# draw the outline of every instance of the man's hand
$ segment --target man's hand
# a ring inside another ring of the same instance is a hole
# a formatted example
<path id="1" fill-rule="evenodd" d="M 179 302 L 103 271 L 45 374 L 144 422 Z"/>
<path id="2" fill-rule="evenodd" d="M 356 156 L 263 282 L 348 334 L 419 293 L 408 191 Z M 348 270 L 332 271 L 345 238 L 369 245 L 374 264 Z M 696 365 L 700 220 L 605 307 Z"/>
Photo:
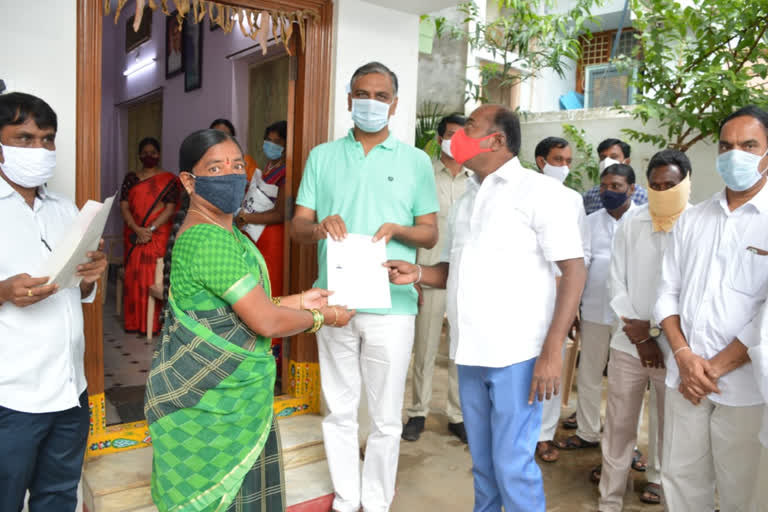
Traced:
<path id="1" fill-rule="evenodd" d="M 399 285 L 413 284 L 418 280 L 419 274 L 419 269 L 418 265 L 413 264 L 400 260 L 390 260 L 382 264 L 388 268 L 390 282 Z"/>
<path id="2" fill-rule="evenodd" d="M 87 256 L 90 260 L 89 262 L 77 266 L 77 276 L 83 277 L 82 282 L 88 285 L 93 284 L 102 276 L 108 265 L 107 259 L 105 254 L 103 251 L 104 242 L 103 238 L 100 242 L 98 251 L 88 252 Z"/>
<path id="3" fill-rule="evenodd" d="M 340 241 L 347 237 L 347 229 L 344 221 L 340 215 L 332 215 L 323 219 L 313 230 L 313 238 L 317 241 L 327 238 L 329 234 L 333 240 Z"/>
<path id="4" fill-rule="evenodd" d="M 560 378 L 562 370 L 562 353 L 559 347 L 557 350 L 551 350 L 543 351 L 536 361 L 529 395 L 528 404 L 532 404 L 537 399 L 542 402 L 545 398 L 548 400 L 554 395 L 558 395 L 560 391 Z"/>
<path id="5" fill-rule="evenodd" d="M 650 321 L 631 319 L 624 317 L 620 317 L 624 324 L 623 331 L 634 345 L 650 338 Z"/>
<path id="6" fill-rule="evenodd" d="M 414 284 L 414 287 L 417 292 L 417 302 L 419 309 L 424 303 L 424 296 L 422 286 L 419 284 Z"/>
<path id="7" fill-rule="evenodd" d="M 303 305 L 305 309 L 319 309 L 328 305 L 328 297 L 334 293 L 325 289 L 313 288 L 303 292 Z"/>
<path id="8" fill-rule="evenodd" d="M 46 285 L 50 277 L 32 278 L 29 274 L 23 273 L 11 277 L 3 281 L 0 281 L 0 302 L 10 302 L 19 307 L 26 307 L 41 301 L 47 298 L 58 291 L 58 286 L 54 284 Z"/>
<path id="9" fill-rule="evenodd" d="M 711 393 L 721 393 L 715 381 L 710 379 L 707 374 L 713 372 L 709 361 L 695 354 L 689 350 L 682 350 L 675 357 L 679 370 L 681 381 L 681 391 L 687 399 L 690 396 L 694 396 L 700 399 Z M 697 406 L 698 401 L 691 401 Z"/>
<path id="10" fill-rule="evenodd" d="M 664 361 L 663 354 L 656 340 L 650 339 L 647 341 L 642 343 L 634 344 L 638 352 L 642 366 L 648 368 L 664 368 Z"/>
<path id="11" fill-rule="evenodd" d="M 385 244 L 390 242 L 393 237 L 398 234 L 402 226 L 392 223 L 384 223 L 377 231 L 374 235 L 373 242 L 377 242 L 382 239 L 385 239 Z"/>

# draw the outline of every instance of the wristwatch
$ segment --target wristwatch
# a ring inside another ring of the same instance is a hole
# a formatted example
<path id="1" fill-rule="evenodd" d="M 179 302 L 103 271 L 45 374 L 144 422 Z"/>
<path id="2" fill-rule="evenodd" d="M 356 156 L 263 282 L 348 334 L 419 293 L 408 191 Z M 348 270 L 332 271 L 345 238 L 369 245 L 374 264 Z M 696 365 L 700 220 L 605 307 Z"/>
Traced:
<path id="1" fill-rule="evenodd" d="M 651 326 L 649 330 L 649 335 L 651 338 L 655 338 L 659 337 L 662 333 L 661 327 L 657 326 Z"/>
<path id="2" fill-rule="evenodd" d="M 154 232 L 157 228 L 156 226 L 152 225 L 153 226 L 149 226 L 151 227 L 149 228 L 151 232 Z"/>

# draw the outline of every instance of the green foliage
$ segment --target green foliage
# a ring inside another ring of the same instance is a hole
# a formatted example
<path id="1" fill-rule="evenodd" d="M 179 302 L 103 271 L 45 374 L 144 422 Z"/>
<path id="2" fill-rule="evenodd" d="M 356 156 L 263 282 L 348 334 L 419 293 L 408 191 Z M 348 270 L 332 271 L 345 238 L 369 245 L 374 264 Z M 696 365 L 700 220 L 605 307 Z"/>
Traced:
<path id="1" fill-rule="evenodd" d="M 445 115 L 442 104 L 429 101 L 422 102 L 420 111 L 417 116 L 416 129 L 415 146 L 423 150 L 429 154 L 431 158 L 438 158 L 440 154 L 440 147 L 437 143 L 436 138 L 438 125 L 441 119 Z"/>
<path id="2" fill-rule="evenodd" d="M 580 192 L 584 192 L 599 182 L 599 163 L 593 146 L 587 142 L 585 129 L 568 124 L 562 124 L 564 136 L 571 144 L 574 158 L 570 168 L 570 172 L 564 183 L 567 186 Z"/>
<path id="3" fill-rule="evenodd" d="M 622 65 L 639 65 L 634 82 L 637 92 L 635 106 L 621 110 L 646 124 L 659 125 L 665 135 L 653 135 L 643 131 L 626 129 L 622 130 L 632 139 L 662 147 L 671 147 L 685 151 L 702 139 L 716 140 L 721 119 L 747 103 L 768 107 L 768 93 L 765 88 L 768 67 L 765 60 L 768 56 L 768 2 L 739 0 L 692 0 L 693 5 L 684 7 L 676 0 L 631 0 L 639 42 L 633 59 L 622 59 Z"/>
<path id="4" fill-rule="evenodd" d="M 544 69 L 551 69 L 562 78 L 570 66 L 569 62 L 578 62 L 581 50 L 579 36 L 590 36 L 589 27 L 597 24 L 597 20 L 591 15 L 590 8 L 603 0 L 577 0 L 572 8 L 563 13 L 547 13 L 555 4 L 555 0 L 544 0 L 537 2 L 526 0 L 498 0 L 499 17 L 489 22 L 480 16 L 478 5 L 473 2 L 459 3 L 458 10 L 465 15 L 461 24 L 453 25 L 444 18 L 436 18 L 437 37 L 447 33 L 454 38 L 466 40 L 475 51 L 490 55 L 490 60 L 479 66 L 480 79 L 478 83 L 467 80 L 466 87 L 467 97 L 482 102 L 487 102 L 486 92 L 490 83 L 502 88 L 509 88 L 524 80 L 535 76 Z"/>

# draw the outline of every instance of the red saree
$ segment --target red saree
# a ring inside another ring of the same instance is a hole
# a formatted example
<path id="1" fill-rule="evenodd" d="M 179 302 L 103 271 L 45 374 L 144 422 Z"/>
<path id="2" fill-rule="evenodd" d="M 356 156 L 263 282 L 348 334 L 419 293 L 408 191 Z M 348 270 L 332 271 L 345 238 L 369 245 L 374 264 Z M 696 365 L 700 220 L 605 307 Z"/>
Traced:
<path id="1" fill-rule="evenodd" d="M 124 298 L 123 303 L 124 329 L 130 332 L 147 333 L 147 319 L 146 315 L 149 289 L 155 279 L 156 259 L 165 256 L 166 248 L 172 229 L 173 216 L 164 224 L 156 228 L 148 244 L 132 244 L 131 239 L 132 230 L 128 226 L 124 226 L 125 262 Z M 143 226 L 150 226 L 160 215 L 168 203 L 178 204 L 180 189 L 180 185 L 177 176 L 169 172 L 162 172 L 141 182 L 133 172 L 126 176 L 121 193 L 121 200 L 129 203 L 130 213 L 139 225 L 159 195 L 163 192 L 163 197 L 154 207 Z M 162 308 L 155 308 L 155 317 L 153 323 L 153 334 L 159 332 L 161 327 L 160 314 Z"/>

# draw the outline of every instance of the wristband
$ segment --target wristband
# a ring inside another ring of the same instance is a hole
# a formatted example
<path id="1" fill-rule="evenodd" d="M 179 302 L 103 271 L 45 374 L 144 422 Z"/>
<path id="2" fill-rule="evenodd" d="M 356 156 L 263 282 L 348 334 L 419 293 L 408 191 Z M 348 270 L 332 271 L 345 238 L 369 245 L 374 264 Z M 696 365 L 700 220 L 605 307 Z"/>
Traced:
<path id="1" fill-rule="evenodd" d="M 676 357 L 678 353 L 682 351 L 687 349 L 690 350 L 690 347 L 687 345 L 684 346 L 679 348 L 673 352 L 673 357 Z"/>
<path id="2" fill-rule="evenodd" d="M 323 325 L 324 321 L 324 317 L 320 311 L 316 309 L 308 310 L 312 315 L 313 317 L 313 326 L 304 332 L 309 334 L 316 333 Z"/>

